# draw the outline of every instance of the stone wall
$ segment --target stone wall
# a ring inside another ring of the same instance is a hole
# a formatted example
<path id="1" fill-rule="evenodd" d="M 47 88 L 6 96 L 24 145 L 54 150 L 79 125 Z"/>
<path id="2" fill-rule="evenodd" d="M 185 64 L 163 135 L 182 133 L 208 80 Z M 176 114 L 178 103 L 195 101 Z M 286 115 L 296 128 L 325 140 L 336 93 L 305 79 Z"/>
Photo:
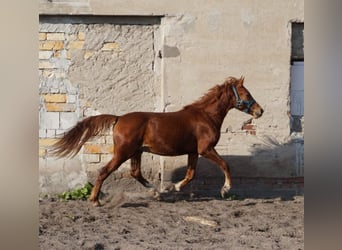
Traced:
<path id="1" fill-rule="evenodd" d="M 112 135 L 110 131 L 87 142 L 82 149 L 82 153 L 73 160 L 62 159 L 57 161 L 49 156 L 48 149 L 55 141 L 57 137 L 86 117 L 102 113 L 116 114 L 118 115 L 132 111 L 145 110 L 156 111 L 159 98 L 159 90 L 160 86 L 156 84 L 158 73 L 156 73 L 154 43 L 155 33 L 159 31 L 154 19 L 144 25 L 134 23 L 141 20 L 132 19 L 126 24 L 118 24 L 114 18 L 103 18 L 84 17 L 80 20 L 76 18 L 65 18 L 41 16 L 39 28 L 39 47 L 40 105 L 39 152 L 41 173 L 40 183 L 42 192 L 48 191 L 52 185 L 58 190 L 63 190 L 66 182 L 70 182 L 70 174 L 75 180 L 68 187 L 77 184 L 81 185 L 86 179 L 95 177 L 99 168 L 105 164 L 111 159 L 113 151 Z M 56 174 L 51 175 L 52 167 L 59 164 L 64 165 L 63 169 L 55 167 Z M 152 157 L 145 156 L 144 160 L 153 166 Z M 127 168 L 123 167 L 116 173 L 120 177 Z M 145 169 L 145 172 L 152 173 L 151 169 Z M 57 179 L 60 187 L 55 183 Z"/>

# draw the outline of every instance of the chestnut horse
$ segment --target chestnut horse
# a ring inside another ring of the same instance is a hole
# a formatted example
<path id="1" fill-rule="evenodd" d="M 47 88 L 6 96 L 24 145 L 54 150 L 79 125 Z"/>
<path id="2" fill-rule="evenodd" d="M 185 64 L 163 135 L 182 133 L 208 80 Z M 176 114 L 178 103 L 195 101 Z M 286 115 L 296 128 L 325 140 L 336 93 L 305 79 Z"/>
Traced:
<path id="1" fill-rule="evenodd" d="M 188 167 L 184 179 L 174 185 L 172 189 L 179 191 L 193 179 L 199 154 L 215 163 L 221 168 L 225 176 L 225 181 L 221 191 L 222 198 L 231 189 L 231 179 L 228 165 L 218 154 L 214 148 L 219 140 L 220 136 L 220 128 L 227 113 L 230 109 L 235 108 L 251 115 L 255 118 L 259 118 L 263 114 L 263 110 L 243 84 L 244 78 L 229 77 L 223 84 L 213 87 L 200 99 L 176 112 L 155 113 L 151 112 L 134 112 L 119 116 L 106 114 L 88 117 L 78 123 L 53 145 L 52 154 L 59 157 L 74 156 L 78 153 L 84 143 L 90 138 L 113 126 L 113 133 L 114 151 L 113 158 L 101 169 L 89 198 L 95 206 L 99 206 L 99 193 L 104 180 L 126 160 L 131 159 L 131 175 L 146 187 L 153 187 L 141 174 L 141 156 L 143 152 L 150 152 L 155 154 L 167 156 L 188 155 Z"/>

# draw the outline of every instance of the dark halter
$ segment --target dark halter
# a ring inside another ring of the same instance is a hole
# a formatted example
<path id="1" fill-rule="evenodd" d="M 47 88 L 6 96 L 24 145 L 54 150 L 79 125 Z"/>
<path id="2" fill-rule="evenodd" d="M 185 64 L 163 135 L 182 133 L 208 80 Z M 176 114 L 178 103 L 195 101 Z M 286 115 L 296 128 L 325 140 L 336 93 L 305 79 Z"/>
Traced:
<path id="1" fill-rule="evenodd" d="M 249 113 L 251 106 L 255 103 L 257 102 L 254 99 L 250 100 L 241 100 L 236 89 L 234 85 L 232 85 L 232 89 L 236 98 L 236 103 L 235 108 L 240 109 L 238 108 L 242 105 L 245 105 L 246 108 L 243 110 L 245 113 Z"/>

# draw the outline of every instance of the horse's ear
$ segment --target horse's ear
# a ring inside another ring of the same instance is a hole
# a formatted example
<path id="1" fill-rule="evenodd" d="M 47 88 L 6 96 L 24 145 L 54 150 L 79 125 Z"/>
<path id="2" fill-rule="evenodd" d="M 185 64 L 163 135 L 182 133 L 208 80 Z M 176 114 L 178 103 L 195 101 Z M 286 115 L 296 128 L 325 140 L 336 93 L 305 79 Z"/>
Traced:
<path id="1" fill-rule="evenodd" d="M 241 85 L 242 87 L 244 80 L 244 76 L 241 76 L 239 80 L 238 81 L 238 85 Z"/>

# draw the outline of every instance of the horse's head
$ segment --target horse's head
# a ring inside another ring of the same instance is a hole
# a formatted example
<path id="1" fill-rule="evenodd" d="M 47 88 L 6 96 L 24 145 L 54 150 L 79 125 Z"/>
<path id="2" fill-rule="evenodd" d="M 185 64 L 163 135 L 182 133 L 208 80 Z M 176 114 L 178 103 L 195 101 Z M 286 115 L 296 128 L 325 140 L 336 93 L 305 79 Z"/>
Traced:
<path id="1" fill-rule="evenodd" d="M 251 115 L 255 118 L 259 118 L 263 113 L 264 111 L 261 107 L 255 100 L 250 93 L 244 86 L 243 84 L 244 80 L 244 76 L 239 79 L 235 79 L 237 80 L 232 84 L 232 89 L 234 93 L 235 99 L 235 108 Z"/>

